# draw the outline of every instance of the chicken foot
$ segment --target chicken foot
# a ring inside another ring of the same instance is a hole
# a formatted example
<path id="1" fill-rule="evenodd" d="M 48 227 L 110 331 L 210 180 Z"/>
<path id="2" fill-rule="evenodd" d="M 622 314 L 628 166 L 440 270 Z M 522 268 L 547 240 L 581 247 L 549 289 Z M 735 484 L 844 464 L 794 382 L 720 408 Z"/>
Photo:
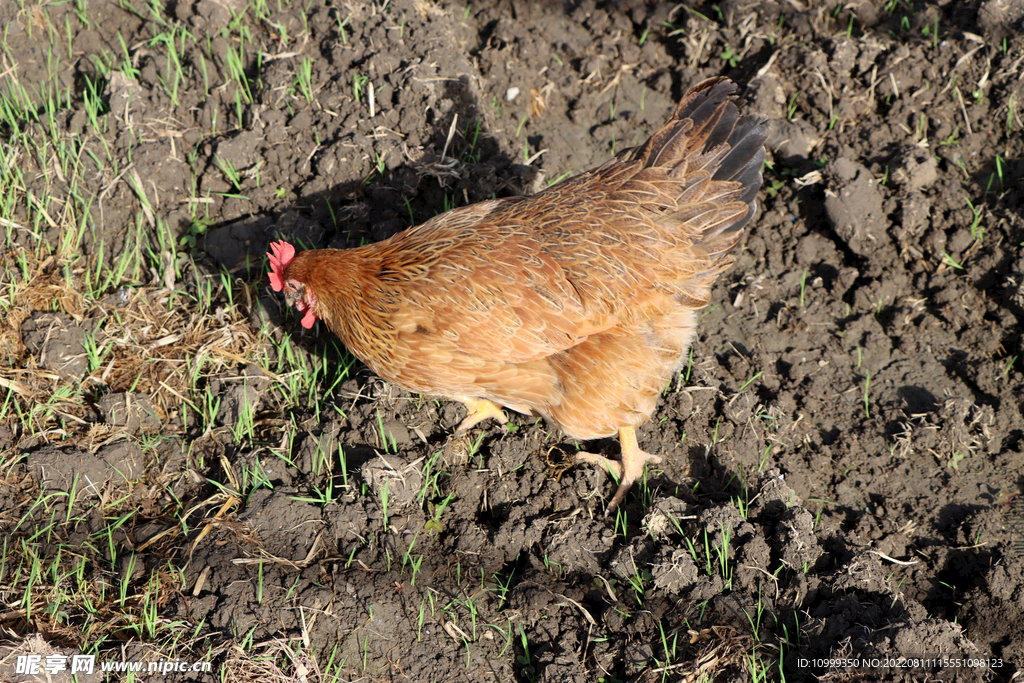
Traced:
<path id="1" fill-rule="evenodd" d="M 621 453 L 620 459 L 616 460 L 599 455 L 585 452 L 577 452 L 577 460 L 589 463 L 607 469 L 619 480 L 619 486 L 614 496 L 606 508 L 605 517 L 614 512 L 623 500 L 634 482 L 643 475 L 644 469 L 647 463 L 656 464 L 662 462 L 662 457 L 644 452 L 639 448 L 634 427 L 626 427 L 619 430 Z"/>
<path id="2" fill-rule="evenodd" d="M 459 424 L 456 431 L 461 432 L 466 431 L 485 419 L 492 418 L 496 419 L 502 426 L 503 431 L 508 420 L 504 414 L 500 406 L 490 400 L 477 398 L 461 397 L 455 398 L 466 405 L 468 413 L 467 417 Z"/>

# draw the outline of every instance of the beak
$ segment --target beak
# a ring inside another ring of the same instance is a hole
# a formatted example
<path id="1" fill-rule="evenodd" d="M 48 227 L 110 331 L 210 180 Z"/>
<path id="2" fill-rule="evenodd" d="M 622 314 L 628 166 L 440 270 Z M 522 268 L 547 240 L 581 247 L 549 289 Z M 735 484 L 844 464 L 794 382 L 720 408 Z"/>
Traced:
<path id="1" fill-rule="evenodd" d="M 305 286 L 293 289 L 286 290 L 286 303 L 290 306 L 295 306 L 300 301 L 304 301 L 305 290 Z"/>

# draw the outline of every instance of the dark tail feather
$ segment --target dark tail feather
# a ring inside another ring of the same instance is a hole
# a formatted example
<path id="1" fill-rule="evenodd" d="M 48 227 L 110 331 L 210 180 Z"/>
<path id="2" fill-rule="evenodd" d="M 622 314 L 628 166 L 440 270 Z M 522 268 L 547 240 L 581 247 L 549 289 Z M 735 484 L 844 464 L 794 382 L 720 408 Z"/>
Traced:
<path id="1" fill-rule="evenodd" d="M 737 182 L 745 189 L 738 200 L 751 203 L 762 184 L 761 171 L 765 155 L 764 144 L 768 129 L 767 120 L 762 117 L 747 117 L 742 118 L 727 142 L 731 148 L 714 176 L 714 180 L 723 180 Z"/>
<path id="2" fill-rule="evenodd" d="M 739 109 L 745 102 L 735 96 L 736 85 L 724 78 L 708 79 L 694 87 L 691 92 L 697 91 L 698 98 L 686 97 L 677 109 L 677 113 L 692 111 L 690 116 L 695 119 L 703 114 L 716 119 L 715 126 L 707 135 L 702 150 L 706 154 L 725 144 L 728 150 L 713 172 L 712 180 L 738 183 L 741 191 L 731 200 L 748 204 L 748 210 L 738 219 L 727 225 L 710 226 L 703 236 L 716 244 L 708 244 L 710 253 L 729 251 L 738 241 L 740 236 L 734 234 L 744 227 L 756 211 L 755 198 L 762 185 L 762 170 L 765 154 L 764 144 L 768 131 L 768 120 L 762 116 L 739 116 Z M 709 111 L 709 107 L 719 107 L 723 112 L 716 117 Z M 701 94 L 705 94 L 703 102 L 698 101 Z"/>
<path id="3" fill-rule="evenodd" d="M 644 145 L 624 152 L 600 170 L 606 172 L 606 183 L 619 176 L 626 182 L 617 189 L 631 195 L 639 203 L 656 204 L 659 193 L 667 198 L 663 206 L 677 205 L 678 209 L 667 213 L 666 218 L 690 227 L 699 236 L 700 249 L 717 262 L 740 240 L 740 231 L 755 213 L 755 197 L 762 184 L 761 171 L 765 155 L 764 146 L 768 125 L 764 117 L 739 114 L 744 102 L 736 96 L 737 86 L 727 78 L 719 77 L 703 81 L 686 92 L 669 120 Z M 625 162 L 640 162 L 641 171 Z"/>
<path id="4" fill-rule="evenodd" d="M 685 94 L 670 119 L 645 145 L 634 151 L 633 159 L 644 159 L 644 166 L 674 168 L 688 161 L 692 154 L 712 154 L 724 145 L 728 145 L 728 150 L 713 172 L 713 179 L 740 183 L 744 189 L 738 200 L 750 203 L 761 186 L 760 172 L 764 157 L 763 143 L 767 135 L 767 122 L 764 117 L 748 116 L 739 117 L 739 107 L 745 103 L 735 95 L 738 86 L 723 76 L 703 81 L 692 88 Z"/>
<path id="5" fill-rule="evenodd" d="M 740 108 L 745 103 L 736 96 L 737 86 L 726 78 L 720 77 L 703 81 L 690 89 L 681 101 L 666 128 L 675 127 L 671 135 L 665 137 L 665 144 L 648 158 L 648 165 L 652 159 L 668 160 L 673 158 L 665 153 L 685 147 L 672 138 L 681 137 L 688 141 L 693 153 L 706 156 L 704 168 L 711 173 L 712 184 L 719 182 L 737 185 L 721 187 L 712 194 L 728 193 L 728 205 L 719 204 L 718 220 L 709 220 L 702 233 L 701 249 L 723 268 L 730 262 L 725 255 L 738 243 L 741 231 L 756 211 L 755 198 L 762 185 L 762 168 L 765 155 L 764 144 L 768 130 L 767 119 L 759 116 L 740 116 Z M 673 159 L 683 173 L 690 160 L 686 155 Z M 744 203 L 747 210 L 738 209 Z"/>

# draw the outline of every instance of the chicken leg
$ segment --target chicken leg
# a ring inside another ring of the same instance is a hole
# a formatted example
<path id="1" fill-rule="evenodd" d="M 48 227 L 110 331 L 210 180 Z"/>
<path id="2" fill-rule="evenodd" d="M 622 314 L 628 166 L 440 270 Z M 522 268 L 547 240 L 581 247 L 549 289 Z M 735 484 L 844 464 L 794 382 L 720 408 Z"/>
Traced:
<path id="1" fill-rule="evenodd" d="M 633 482 L 642 476 L 646 463 L 657 464 L 662 461 L 662 457 L 644 452 L 639 448 L 633 426 L 619 429 L 619 436 L 621 448 L 620 460 L 614 460 L 595 454 L 580 451 L 577 455 L 577 459 L 609 470 L 619 480 L 619 486 L 614 496 L 606 509 L 605 516 L 614 513 L 618 506 L 623 501 Z"/>

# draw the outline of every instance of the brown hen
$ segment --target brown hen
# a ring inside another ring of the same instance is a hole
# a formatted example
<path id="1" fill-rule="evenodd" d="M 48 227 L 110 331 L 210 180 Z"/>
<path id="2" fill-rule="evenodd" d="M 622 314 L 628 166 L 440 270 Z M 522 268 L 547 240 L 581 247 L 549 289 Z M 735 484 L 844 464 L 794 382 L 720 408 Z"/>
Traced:
<path id="1" fill-rule="evenodd" d="M 346 250 L 314 250 L 297 253 L 286 241 L 272 244 L 270 284 L 298 308 L 307 329 L 319 318 L 376 374 L 412 392 L 450 397 L 466 404 L 469 414 L 457 428 L 464 431 L 488 417 L 507 422 L 500 406 L 548 420 L 574 439 L 585 440 L 620 435 L 620 461 L 581 452 L 582 459 L 610 468 L 621 482 L 607 509 L 616 509 L 647 463 L 661 460 L 639 449 L 634 429 L 651 417 L 663 388 L 684 361 L 695 330 L 696 312 L 709 302 L 711 284 L 734 260 L 728 255 L 755 209 L 754 198 L 760 187 L 767 124 L 763 118 L 739 115 L 734 83 L 717 77 L 689 89 L 667 123 L 645 145 L 622 152 L 602 166 L 559 183 L 535 195 L 491 200 L 447 212 L 377 244 Z"/>

